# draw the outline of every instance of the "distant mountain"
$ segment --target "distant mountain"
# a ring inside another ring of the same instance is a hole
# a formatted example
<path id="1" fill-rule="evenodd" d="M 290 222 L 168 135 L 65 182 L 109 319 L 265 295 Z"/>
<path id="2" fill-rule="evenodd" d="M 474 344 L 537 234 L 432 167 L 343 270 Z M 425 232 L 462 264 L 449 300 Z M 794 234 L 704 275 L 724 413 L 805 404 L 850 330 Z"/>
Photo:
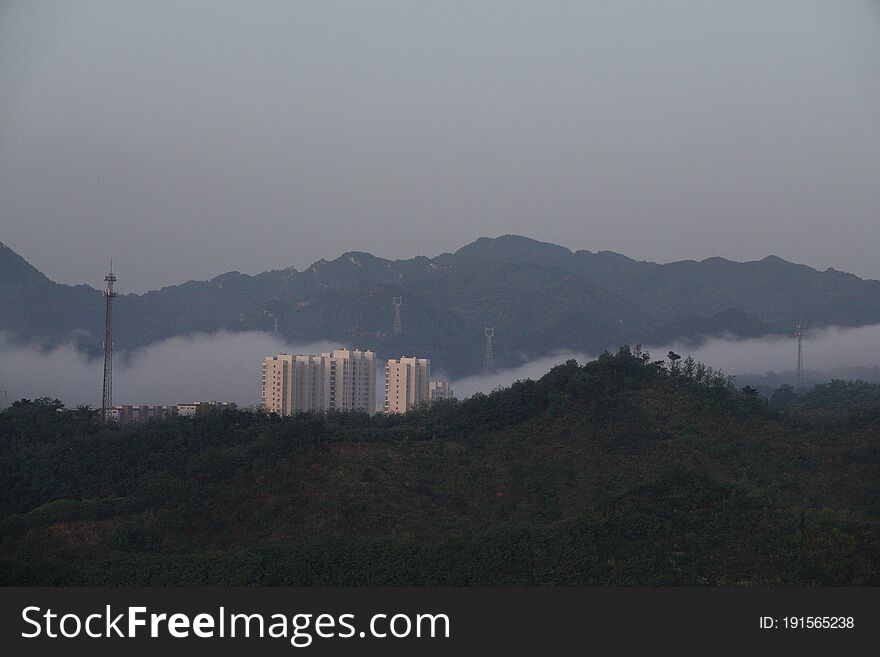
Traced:
<path id="1" fill-rule="evenodd" d="M 759 261 L 738 263 L 719 258 L 663 264 L 636 261 L 614 252 L 576 251 L 510 234 L 499 238 L 481 238 L 451 254 L 391 261 L 360 252 L 348 252 L 331 261 L 319 260 L 303 271 L 288 268 L 251 276 L 232 271 L 208 281 L 193 281 L 142 294 L 121 295 L 116 303 L 115 325 L 116 347 L 126 350 L 192 332 L 272 330 L 276 319 L 281 335 L 292 342 L 328 340 L 375 350 L 384 357 L 410 353 L 431 357 L 435 368 L 455 377 L 475 373 L 481 369 L 485 326 L 495 326 L 495 357 L 498 367 L 512 367 L 562 348 L 594 353 L 626 343 L 647 344 L 728 334 L 747 338 L 789 332 L 798 321 L 808 327 L 880 324 L 880 282 L 832 270 L 820 271 L 771 256 Z M 9 248 L 0 244 L 0 329 L 13 340 L 51 346 L 72 340 L 91 355 L 100 352 L 103 330 L 103 304 L 101 292 L 85 285 L 69 286 L 52 282 Z M 393 295 L 403 296 L 401 336 L 391 334 Z"/>

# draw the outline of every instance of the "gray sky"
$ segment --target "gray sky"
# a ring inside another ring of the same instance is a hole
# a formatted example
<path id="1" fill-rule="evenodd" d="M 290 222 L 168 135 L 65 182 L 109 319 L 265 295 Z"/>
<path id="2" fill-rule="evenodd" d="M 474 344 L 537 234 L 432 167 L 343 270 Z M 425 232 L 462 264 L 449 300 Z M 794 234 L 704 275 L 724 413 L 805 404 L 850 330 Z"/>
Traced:
<path id="1" fill-rule="evenodd" d="M 413 2 L 163 2 L 29 2 L 0 3 L 0 239 L 55 280 L 100 284 L 108 255 L 115 257 L 123 291 L 138 291 L 236 269 L 250 273 L 291 265 L 300 268 L 350 249 L 398 258 L 452 250 L 479 236 L 518 233 L 576 248 L 616 250 L 637 258 L 661 261 L 717 255 L 751 260 L 773 253 L 792 260 L 880 279 L 880 3 L 875 0 L 606 1 L 602 2 Z"/>

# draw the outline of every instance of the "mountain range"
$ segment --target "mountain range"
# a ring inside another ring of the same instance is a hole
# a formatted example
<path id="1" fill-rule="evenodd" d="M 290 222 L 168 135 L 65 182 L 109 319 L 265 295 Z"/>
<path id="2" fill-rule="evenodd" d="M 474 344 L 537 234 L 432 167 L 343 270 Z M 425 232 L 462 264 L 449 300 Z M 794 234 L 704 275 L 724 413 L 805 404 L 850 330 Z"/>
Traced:
<path id="1" fill-rule="evenodd" d="M 332 340 L 348 346 L 375 349 L 380 357 L 415 355 L 432 357 L 432 366 L 453 378 L 478 373 L 483 365 L 484 327 L 495 327 L 494 350 L 496 367 L 513 367 L 563 348 L 592 354 L 624 344 L 663 344 L 679 339 L 697 342 L 709 336 L 755 337 L 790 333 L 799 321 L 807 328 L 880 324 L 880 282 L 831 269 L 823 271 L 770 256 L 759 261 L 736 262 L 717 257 L 663 264 L 635 260 L 611 251 L 577 251 L 515 235 L 479 239 L 453 253 L 391 261 L 361 252 L 348 252 L 331 261 L 319 260 L 301 272 L 291 268 L 248 275 L 233 271 L 206 281 L 192 281 L 141 294 L 121 294 L 114 305 L 115 347 L 126 352 L 175 336 L 222 331 L 275 331 L 292 343 Z M 104 305 L 101 291 L 85 285 L 56 284 L 0 242 L 0 329 L 10 341 L 51 348 L 71 341 L 91 356 L 99 355 L 103 339 Z M 392 296 L 402 296 L 402 333 L 392 334 Z"/>

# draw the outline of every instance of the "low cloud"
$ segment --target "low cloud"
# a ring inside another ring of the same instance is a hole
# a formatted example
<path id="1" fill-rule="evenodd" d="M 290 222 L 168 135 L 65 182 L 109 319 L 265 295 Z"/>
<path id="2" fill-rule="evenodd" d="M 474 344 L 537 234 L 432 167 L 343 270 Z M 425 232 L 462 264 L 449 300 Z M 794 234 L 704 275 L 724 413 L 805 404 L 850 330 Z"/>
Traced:
<path id="1" fill-rule="evenodd" d="M 691 354 L 696 359 L 733 375 L 762 374 L 769 372 L 790 372 L 795 370 L 797 365 L 797 342 L 795 338 L 784 336 L 769 336 L 764 338 L 750 339 L 713 339 L 695 347 L 680 343 L 658 348 L 647 347 L 655 357 L 663 357 L 671 349 L 682 355 Z M 808 370 L 818 372 L 830 372 L 842 369 L 875 367 L 880 365 L 880 324 L 855 328 L 832 327 L 809 331 L 804 338 L 804 367 Z"/>
<path id="2" fill-rule="evenodd" d="M 488 393 L 497 388 L 507 386 L 518 380 L 529 378 L 536 379 L 544 375 L 554 366 L 565 362 L 570 359 L 574 359 L 581 363 L 593 359 L 585 354 L 566 350 L 559 350 L 551 355 L 530 361 L 515 368 L 499 370 L 493 373 L 478 375 L 462 378 L 451 383 L 456 396 L 461 399 L 477 392 Z"/>
<path id="3" fill-rule="evenodd" d="M 287 343 L 267 333 L 245 332 L 237 333 L 198 334 L 173 338 L 131 352 L 126 359 L 121 352 L 114 360 L 114 402 L 118 404 L 172 404 L 196 400 L 230 400 L 242 405 L 256 405 L 260 398 L 260 362 L 265 356 L 280 353 L 319 353 L 340 345 L 327 342 L 299 345 Z M 47 352 L 35 347 L 12 345 L 4 338 L 0 338 L 0 389 L 7 389 L 9 400 L 46 396 L 60 399 L 68 406 L 85 405 L 100 406 L 102 385 L 103 360 L 90 361 L 71 344 Z"/>
<path id="4" fill-rule="evenodd" d="M 116 357 L 114 371 L 114 399 L 115 403 L 173 404 L 187 401 L 215 399 L 233 401 L 241 405 L 254 405 L 260 401 L 260 360 L 267 355 L 281 353 L 318 353 L 340 346 L 334 343 L 290 344 L 265 332 L 205 334 L 174 338 Z M 0 390 L 7 390 L 9 400 L 47 396 L 61 399 L 67 405 L 100 405 L 102 361 L 88 359 L 71 344 L 46 352 L 37 347 L 12 344 L 0 335 Z M 645 347 L 655 359 L 664 358 L 669 349 L 695 358 L 732 375 L 764 375 L 769 372 L 792 372 L 796 367 L 797 341 L 787 337 L 769 337 L 758 339 L 711 339 L 700 345 L 675 344 Z M 841 370 L 880 367 L 880 325 L 849 329 L 831 328 L 809 332 L 804 341 L 805 365 L 812 378 L 838 376 Z M 561 349 L 546 357 L 533 360 L 519 367 L 453 381 L 452 385 L 459 398 L 505 386 L 523 378 L 539 378 L 555 365 L 572 358 L 582 363 L 596 356 Z M 377 373 L 377 398 L 383 389 L 381 367 Z"/>
<path id="5" fill-rule="evenodd" d="M 755 339 L 714 338 L 697 345 L 680 342 L 657 346 L 644 346 L 654 360 L 663 359 L 670 350 L 684 356 L 691 355 L 697 360 L 722 370 L 727 374 L 741 377 L 762 376 L 770 372 L 795 372 L 797 360 L 797 341 L 788 336 L 769 336 Z M 813 380 L 838 376 L 845 370 L 868 370 L 880 366 L 880 324 L 856 328 L 832 327 L 810 331 L 804 338 L 804 365 Z M 452 383 L 457 396 L 464 397 L 479 391 L 486 393 L 500 386 L 507 386 L 519 379 L 540 377 L 554 366 L 573 358 L 582 364 L 596 356 L 562 349 L 549 356 L 534 360 L 516 368 L 461 379 Z"/>

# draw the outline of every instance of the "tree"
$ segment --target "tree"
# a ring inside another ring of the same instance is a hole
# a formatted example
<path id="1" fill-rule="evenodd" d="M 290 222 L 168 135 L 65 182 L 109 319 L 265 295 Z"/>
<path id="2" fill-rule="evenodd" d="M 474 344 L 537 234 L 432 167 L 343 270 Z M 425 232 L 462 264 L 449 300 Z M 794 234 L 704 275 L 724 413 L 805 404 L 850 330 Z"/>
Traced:
<path id="1" fill-rule="evenodd" d="M 681 358 L 681 356 L 673 351 L 670 350 L 667 355 L 670 362 L 670 372 L 673 374 L 679 374 L 679 367 L 678 362 Z"/>

